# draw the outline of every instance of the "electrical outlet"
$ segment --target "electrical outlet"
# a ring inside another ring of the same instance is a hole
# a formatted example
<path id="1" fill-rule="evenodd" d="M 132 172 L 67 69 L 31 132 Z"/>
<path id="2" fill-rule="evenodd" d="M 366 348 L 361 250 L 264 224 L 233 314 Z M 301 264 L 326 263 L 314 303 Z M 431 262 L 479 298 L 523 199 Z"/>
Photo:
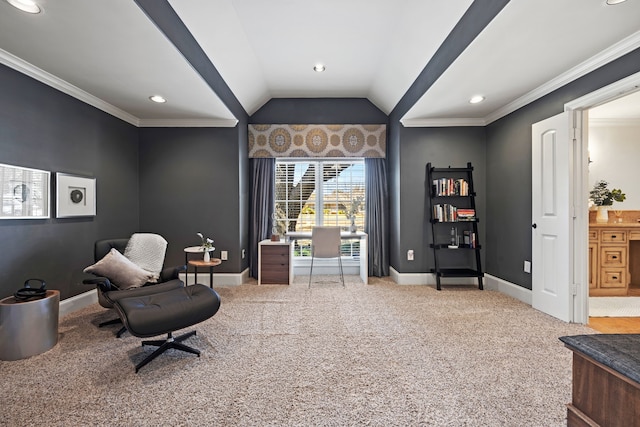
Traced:
<path id="1" fill-rule="evenodd" d="M 228 251 L 221 251 L 221 260 L 226 261 L 224 260 L 228 260 Z"/>
<path id="2" fill-rule="evenodd" d="M 414 259 L 414 251 L 411 249 L 407 251 L 407 260 L 409 261 L 413 261 Z"/>
<path id="3" fill-rule="evenodd" d="M 242 257 L 242 259 L 244 259 L 246 255 L 245 249 L 242 249 L 241 255 Z"/>
<path id="4" fill-rule="evenodd" d="M 529 261 L 524 261 L 524 272 L 529 273 L 531 273 L 531 262 Z"/>

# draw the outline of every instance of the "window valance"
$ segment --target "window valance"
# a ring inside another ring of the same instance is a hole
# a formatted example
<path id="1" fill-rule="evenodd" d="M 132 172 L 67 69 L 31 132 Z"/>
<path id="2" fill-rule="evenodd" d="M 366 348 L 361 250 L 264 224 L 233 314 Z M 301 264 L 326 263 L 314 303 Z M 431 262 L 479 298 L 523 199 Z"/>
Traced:
<path id="1" fill-rule="evenodd" d="M 355 124 L 328 124 L 324 125 L 286 124 L 250 124 L 248 129 L 249 149 L 249 158 L 314 157 L 329 157 L 333 158 L 348 157 L 385 158 L 386 148 L 386 125 L 382 124 L 361 125 Z"/>

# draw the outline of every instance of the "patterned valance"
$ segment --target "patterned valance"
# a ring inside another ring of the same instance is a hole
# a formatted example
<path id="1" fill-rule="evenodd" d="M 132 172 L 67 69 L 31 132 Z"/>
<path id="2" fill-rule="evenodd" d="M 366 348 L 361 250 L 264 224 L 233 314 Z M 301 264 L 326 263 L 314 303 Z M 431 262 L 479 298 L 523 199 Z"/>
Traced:
<path id="1" fill-rule="evenodd" d="M 385 158 L 386 146 L 386 125 L 382 124 L 366 125 L 344 124 L 314 125 L 252 124 L 248 127 L 249 151 L 249 158 L 315 157 L 350 157 Z"/>

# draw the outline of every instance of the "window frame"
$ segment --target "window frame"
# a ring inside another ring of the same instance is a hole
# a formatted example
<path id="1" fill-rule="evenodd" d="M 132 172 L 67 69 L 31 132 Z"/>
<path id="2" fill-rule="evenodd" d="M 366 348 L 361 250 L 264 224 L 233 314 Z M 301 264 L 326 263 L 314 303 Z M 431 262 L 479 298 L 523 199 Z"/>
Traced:
<path id="1" fill-rule="evenodd" d="M 311 227 L 315 225 L 338 225 L 345 231 L 349 229 L 350 222 L 346 215 L 337 209 L 334 217 L 325 214 L 325 197 L 326 183 L 335 178 L 324 181 L 323 176 L 323 166 L 330 164 L 351 164 L 345 170 L 354 165 L 359 165 L 362 169 L 362 180 L 354 183 L 352 178 L 349 188 L 349 201 L 354 199 L 354 188 L 361 188 L 362 203 L 360 209 L 360 220 L 356 222 L 359 230 L 363 231 L 366 223 L 366 210 L 365 205 L 366 191 L 365 162 L 364 158 L 277 158 L 274 170 L 274 184 L 278 186 L 278 164 L 314 164 L 314 196 L 309 198 L 300 209 L 300 213 L 308 203 L 312 202 L 315 207 L 314 223 Z M 360 238 L 352 240 L 344 240 L 342 246 L 342 259 L 359 260 L 360 251 L 359 246 Z M 300 240 L 295 242 L 295 258 L 302 259 L 309 259 L 310 239 Z M 278 199 L 277 190 L 274 199 L 274 212 L 279 203 L 289 204 L 289 194 L 286 194 L 285 199 Z M 287 232 L 289 220 L 289 208 L 284 212 L 287 217 Z M 301 212 L 295 221 L 300 222 Z M 331 219 L 330 224 L 326 224 L 327 219 Z M 341 203 L 338 198 L 335 203 Z M 312 231 L 297 229 L 301 231 Z"/>

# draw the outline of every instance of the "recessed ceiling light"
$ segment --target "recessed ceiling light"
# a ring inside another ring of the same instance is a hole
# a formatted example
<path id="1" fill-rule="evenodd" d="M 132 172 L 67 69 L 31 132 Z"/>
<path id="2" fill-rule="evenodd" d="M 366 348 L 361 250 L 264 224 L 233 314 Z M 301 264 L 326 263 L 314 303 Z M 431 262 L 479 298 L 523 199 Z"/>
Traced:
<path id="1" fill-rule="evenodd" d="M 35 1 L 31 0 L 5 0 L 10 4 L 15 7 L 27 13 L 36 14 L 41 12 L 41 8 L 37 5 Z"/>
<path id="2" fill-rule="evenodd" d="M 313 69 L 317 72 L 321 72 L 325 71 L 326 68 L 325 67 L 323 64 L 316 64 Z"/>
<path id="3" fill-rule="evenodd" d="M 157 103 L 165 103 L 166 101 L 167 100 L 163 97 L 159 95 L 154 95 L 149 97 L 150 100 Z"/>
<path id="4" fill-rule="evenodd" d="M 626 1 L 627 0 L 608 0 L 605 2 L 609 5 L 614 5 L 622 3 Z"/>
<path id="5" fill-rule="evenodd" d="M 480 103 L 481 102 L 485 100 L 485 97 L 480 95 L 475 95 L 477 96 L 473 96 L 469 101 L 469 103 L 474 104 Z"/>

